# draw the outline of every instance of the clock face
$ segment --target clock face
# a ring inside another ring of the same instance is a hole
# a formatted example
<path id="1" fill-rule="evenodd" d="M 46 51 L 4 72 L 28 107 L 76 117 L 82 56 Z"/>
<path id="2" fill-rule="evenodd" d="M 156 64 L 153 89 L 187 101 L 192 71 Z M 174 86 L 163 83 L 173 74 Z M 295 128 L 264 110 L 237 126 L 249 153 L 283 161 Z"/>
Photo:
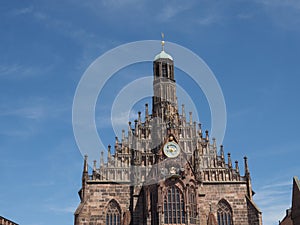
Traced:
<path id="1" fill-rule="evenodd" d="M 163 150 L 165 155 L 170 158 L 173 158 L 178 156 L 180 152 L 180 148 L 178 144 L 172 141 L 173 142 L 169 142 L 165 144 Z"/>

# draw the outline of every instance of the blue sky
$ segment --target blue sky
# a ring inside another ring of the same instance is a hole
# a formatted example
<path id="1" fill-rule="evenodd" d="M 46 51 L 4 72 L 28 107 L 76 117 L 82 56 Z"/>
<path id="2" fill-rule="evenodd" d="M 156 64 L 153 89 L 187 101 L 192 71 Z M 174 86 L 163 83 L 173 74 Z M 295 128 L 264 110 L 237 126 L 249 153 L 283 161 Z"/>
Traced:
<path id="1" fill-rule="evenodd" d="M 160 39 L 160 32 L 165 32 L 166 40 L 185 46 L 200 56 L 212 70 L 220 83 L 226 102 L 228 119 L 224 143 L 226 152 L 231 152 L 232 158 L 240 161 L 241 168 L 243 156 L 247 154 L 255 192 L 255 201 L 262 211 L 265 225 L 275 225 L 284 215 L 291 202 L 292 177 L 300 174 L 299 156 L 300 92 L 300 43 L 300 2 L 296 0 L 241 0 L 219 1 L 204 0 L 180 1 L 97 0 L 83 1 L 76 0 L 50 1 L 29 1 L 2 0 L 0 10 L 0 149 L 1 153 L 0 164 L 0 215 L 7 217 L 21 224 L 34 225 L 73 224 L 73 213 L 79 202 L 77 194 L 81 184 L 82 157 L 76 145 L 72 129 L 72 103 L 77 84 L 87 67 L 99 56 L 112 48 L 132 41 Z M 127 81 L 126 70 L 112 78 L 103 91 L 102 98 L 106 99 L 109 106 L 112 97 Z M 99 133 L 105 133 L 104 137 L 106 144 L 113 143 L 114 137 L 109 124 L 99 124 Z M 206 129 L 210 129 L 210 119 L 208 106 L 204 98 L 200 118 Z M 127 69 L 137 76 L 152 73 L 151 63 Z M 110 111 L 98 103 L 96 118 L 100 118 Z M 176 78 L 182 87 L 190 85 L 188 79 L 181 76 Z M 189 93 L 202 99 L 201 91 Z"/>

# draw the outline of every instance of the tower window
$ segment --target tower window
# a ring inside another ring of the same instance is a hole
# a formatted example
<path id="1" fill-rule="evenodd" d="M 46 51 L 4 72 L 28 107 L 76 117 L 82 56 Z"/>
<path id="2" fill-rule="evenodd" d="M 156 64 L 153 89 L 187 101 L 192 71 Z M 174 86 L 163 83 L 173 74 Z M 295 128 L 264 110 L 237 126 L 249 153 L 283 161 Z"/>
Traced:
<path id="1" fill-rule="evenodd" d="M 226 202 L 223 198 L 218 204 L 217 216 L 218 220 L 218 225 L 233 225 L 232 218 L 232 211 L 230 206 L 227 201 Z"/>
<path id="2" fill-rule="evenodd" d="M 155 69 L 155 74 L 158 78 L 159 76 L 159 66 L 160 65 L 156 64 Z"/>
<path id="3" fill-rule="evenodd" d="M 172 70 L 172 66 L 170 64 L 169 67 L 170 78 L 174 80 L 173 71 Z"/>
<path id="4" fill-rule="evenodd" d="M 167 64 L 163 63 L 162 66 L 162 77 L 167 77 Z"/>
<path id="5" fill-rule="evenodd" d="M 171 186 L 168 190 L 166 197 L 165 195 L 164 206 L 164 223 L 167 224 L 185 224 L 185 211 L 183 195 L 179 189 L 175 186 Z"/>
<path id="6" fill-rule="evenodd" d="M 106 225 L 120 225 L 120 218 L 121 220 L 120 214 L 121 216 L 120 208 L 118 204 L 115 200 L 111 200 L 109 204 L 108 205 L 106 215 Z"/>

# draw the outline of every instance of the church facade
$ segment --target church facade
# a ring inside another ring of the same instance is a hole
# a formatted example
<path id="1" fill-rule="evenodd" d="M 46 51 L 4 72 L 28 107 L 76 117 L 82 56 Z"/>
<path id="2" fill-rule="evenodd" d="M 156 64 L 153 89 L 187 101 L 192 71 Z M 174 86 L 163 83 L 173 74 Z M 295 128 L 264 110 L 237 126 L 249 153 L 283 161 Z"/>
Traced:
<path id="1" fill-rule="evenodd" d="M 192 112 L 187 115 L 183 104 L 179 113 L 176 94 L 176 84 L 174 74 L 174 62 L 172 57 L 163 50 L 153 60 L 153 85 L 152 112 L 149 112 L 148 104 L 145 105 L 144 116 L 140 111 L 134 123 L 129 122 L 127 131 L 123 130 L 121 139 L 117 136 L 113 147 L 108 146 L 106 161 L 102 151 L 99 167 L 94 160 L 93 170 L 89 173 L 87 159 L 85 155 L 82 179 L 82 186 L 79 192 L 80 204 L 76 210 L 74 224 L 79 225 L 172 225 L 176 224 L 197 225 L 262 225 L 262 214 L 252 199 L 254 194 L 251 185 L 251 179 L 246 156 L 244 160 L 244 171 L 240 171 L 238 161 L 232 161 L 230 153 L 225 154 L 223 146 L 217 147 L 216 140 L 209 137 L 208 131 L 202 131 L 201 125 L 192 120 Z"/>

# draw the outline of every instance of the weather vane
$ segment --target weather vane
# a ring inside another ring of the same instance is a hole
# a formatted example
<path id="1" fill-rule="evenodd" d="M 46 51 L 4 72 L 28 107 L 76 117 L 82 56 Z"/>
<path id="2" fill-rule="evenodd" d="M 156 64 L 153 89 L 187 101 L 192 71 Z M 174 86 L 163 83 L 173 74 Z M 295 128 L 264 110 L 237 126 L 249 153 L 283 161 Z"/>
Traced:
<path id="1" fill-rule="evenodd" d="M 161 42 L 162 47 L 162 51 L 164 51 L 164 47 L 165 43 L 164 38 L 164 34 L 165 33 L 161 32 L 162 41 Z"/>

